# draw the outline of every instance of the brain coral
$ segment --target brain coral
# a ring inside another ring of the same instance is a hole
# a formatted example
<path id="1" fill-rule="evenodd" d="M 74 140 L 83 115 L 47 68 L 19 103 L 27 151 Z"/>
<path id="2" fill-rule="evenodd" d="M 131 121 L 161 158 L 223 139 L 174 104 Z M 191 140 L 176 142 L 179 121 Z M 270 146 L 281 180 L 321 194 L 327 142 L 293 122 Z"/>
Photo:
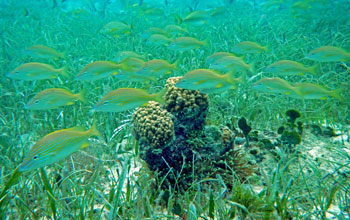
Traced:
<path id="1" fill-rule="evenodd" d="M 152 147 L 161 148 L 168 143 L 174 138 L 174 127 L 171 114 L 161 107 L 159 103 L 151 101 L 146 106 L 140 107 L 136 109 L 132 117 L 133 131 L 137 140 L 144 144 L 154 146 Z"/>

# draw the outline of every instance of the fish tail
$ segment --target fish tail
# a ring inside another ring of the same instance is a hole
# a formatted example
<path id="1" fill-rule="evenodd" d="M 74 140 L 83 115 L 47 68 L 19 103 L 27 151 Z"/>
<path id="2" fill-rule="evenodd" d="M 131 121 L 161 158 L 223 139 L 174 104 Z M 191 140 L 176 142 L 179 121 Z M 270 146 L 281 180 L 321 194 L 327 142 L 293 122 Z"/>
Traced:
<path id="1" fill-rule="evenodd" d="M 66 57 L 65 53 L 58 53 L 58 57 L 63 58 L 61 59 L 66 59 Z"/>
<path id="2" fill-rule="evenodd" d="M 101 133 L 99 132 L 96 125 L 96 121 L 94 121 L 91 127 L 88 131 L 88 132 L 90 135 L 91 136 L 95 136 L 102 137 Z"/>
<path id="3" fill-rule="evenodd" d="M 154 94 L 154 101 L 159 102 L 161 104 L 165 105 L 165 101 L 164 96 L 167 91 L 167 89 L 164 89 L 160 91 L 159 92 Z"/>
<path id="4" fill-rule="evenodd" d="M 268 52 L 272 51 L 271 50 L 269 46 L 264 46 L 262 47 L 263 51 Z"/>
<path id="5" fill-rule="evenodd" d="M 76 93 L 76 98 L 82 102 L 86 104 L 87 102 L 88 104 L 88 101 L 86 97 L 86 91 L 84 88 L 82 91 L 77 94 Z"/>
<path id="6" fill-rule="evenodd" d="M 206 40 L 201 41 L 203 46 L 206 47 L 210 46 L 209 45 L 208 39 L 204 39 Z"/>
<path id="7" fill-rule="evenodd" d="M 69 77 L 69 74 L 67 72 L 67 68 L 68 70 L 67 66 L 64 66 L 64 67 L 57 70 L 59 74 L 65 76 L 65 77 Z"/>
<path id="8" fill-rule="evenodd" d="M 254 73 L 255 72 L 255 68 L 254 67 L 255 63 L 250 63 L 252 64 L 248 64 L 248 70 L 252 73 Z"/>
<path id="9" fill-rule="evenodd" d="M 173 70 L 179 70 L 179 65 L 180 61 L 179 57 L 172 65 Z"/>
<path id="10" fill-rule="evenodd" d="M 182 23 L 183 21 L 181 17 L 179 16 L 181 15 L 175 14 L 175 21 L 177 25 L 178 23 L 178 25 Z"/>
<path id="11" fill-rule="evenodd" d="M 319 70 L 319 66 L 320 68 L 319 64 L 316 64 L 314 65 L 310 67 L 309 67 L 307 71 L 311 74 L 316 76 L 319 74 L 317 74 Z"/>
<path id="12" fill-rule="evenodd" d="M 344 99 L 341 95 L 341 94 L 344 90 L 344 88 L 339 88 L 341 89 L 338 89 L 331 91 L 329 95 L 337 99 L 342 102 L 344 102 Z"/>

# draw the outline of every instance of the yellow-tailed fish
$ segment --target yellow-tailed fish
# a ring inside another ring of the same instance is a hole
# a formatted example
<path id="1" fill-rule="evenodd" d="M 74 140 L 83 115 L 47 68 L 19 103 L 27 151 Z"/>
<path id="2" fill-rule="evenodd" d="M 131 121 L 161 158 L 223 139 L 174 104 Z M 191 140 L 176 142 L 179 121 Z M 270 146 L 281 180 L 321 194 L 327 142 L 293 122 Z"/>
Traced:
<path id="1" fill-rule="evenodd" d="M 60 88 L 51 88 L 42 91 L 32 98 L 25 107 L 26 108 L 32 110 L 46 110 L 56 108 L 60 106 L 69 105 L 73 105 L 75 100 L 79 100 L 87 104 L 87 100 L 85 96 L 85 90 L 81 91 L 81 92 L 76 94 L 72 94 L 69 90 Z"/>
<path id="2" fill-rule="evenodd" d="M 317 75 L 318 65 L 315 65 L 310 67 L 306 67 L 302 64 L 298 62 L 287 60 L 280 60 L 266 67 L 265 72 L 268 72 L 273 73 L 277 75 L 302 75 L 305 73 L 309 73 L 315 75 Z"/>
<path id="3" fill-rule="evenodd" d="M 28 155 L 27 155 L 22 163 L 19 167 L 19 171 L 23 172 L 46 166 L 57 162 L 63 159 L 82 148 L 87 147 L 89 144 L 88 139 L 92 136 L 101 136 L 94 123 L 89 130 L 85 131 L 81 128 L 75 127 L 56 131 L 49 134 L 40 139 L 30 150 Z"/>
<path id="4" fill-rule="evenodd" d="M 224 57 L 229 56 L 236 56 L 232 53 L 226 52 L 217 52 L 211 55 L 212 56 L 207 57 L 206 63 L 208 64 L 212 64 L 216 62 L 218 60 Z"/>
<path id="5" fill-rule="evenodd" d="M 198 26 L 201 25 L 205 25 L 203 24 L 207 23 L 208 16 L 208 12 L 203 10 L 198 10 L 196 11 L 190 12 L 188 15 L 183 18 L 177 15 L 175 18 L 179 24 L 184 23 L 186 23 Z"/>
<path id="6" fill-rule="evenodd" d="M 92 81 L 104 78 L 112 75 L 117 73 L 120 66 L 116 63 L 111 61 L 96 61 L 87 65 L 80 71 L 76 77 L 77 80 L 88 81 Z"/>
<path id="7" fill-rule="evenodd" d="M 42 45 L 35 45 L 28 48 L 24 51 L 25 53 L 26 54 L 34 58 L 45 59 L 54 59 L 63 58 L 65 57 L 63 53 L 58 52 L 52 48 Z"/>
<path id="8" fill-rule="evenodd" d="M 152 35 L 156 34 L 160 34 L 166 36 L 168 36 L 169 38 L 167 31 L 166 33 L 163 29 L 156 27 L 151 27 L 149 28 L 144 32 L 140 35 L 145 38 L 149 38 Z"/>
<path id="9" fill-rule="evenodd" d="M 142 10 L 142 13 L 147 16 L 152 17 L 158 17 L 156 18 L 163 16 L 164 16 L 164 11 L 161 9 L 153 7 L 148 7 L 150 8 L 146 8 Z"/>
<path id="10" fill-rule="evenodd" d="M 219 17 L 225 15 L 227 11 L 227 7 L 221 6 L 218 7 L 211 10 L 210 11 L 210 16 L 213 17 Z"/>
<path id="11" fill-rule="evenodd" d="M 173 39 L 169 38 L 166 36 L 162 34 L 155 34 L 151 35 L 148 39 L 148 43 L 149 42 L 154 45 L 157 46 L 166 46 L 170 44 L 168 43 L 171 43 Z"/>
<path id="12" fill-rule="evenodd" d="M 243 54 L 256 53 L 260 53 L 265 51 L 265 52 L 267 51 L 267 47 L 262 46 L 254 42 L 248 41 L 244 41 L 237 44 L 233 47 L 232 52 L 236 54 Z"/>
<path id="13" fill-rule="evenodd" d="M 180 81 L 175 84 L 176 87 L 185 89 L 194 90 L 199 90 L 206 93 L 216 93 L 231 89 L 236 89 L 239 83 L 245 83 L 245 79 L 244 75 L 238 78 L 234 78 L 233 74 L 229 73 L 225 74 L 221 74 L 215 71 L 207 69 L 197 69 L 189 72 L 184 75 L 180 80 Z"/>
<path id="14" fill-rule="evenodd" d="M 118 64 L 119 68 L 119 70 L 117 74 L 114 76 L 120 75 L 118 74 L 129 73 L 135 73 L 143 67 L 145 63 L 146 62 L 142 60 L 137 58 L 131 57 L 123 60 Z"/>
<path id="15" fill-rule="evenodd" d="M 185 51 L 195 49 L 208 46 L 208 44 L 207 40 L 199 41 L 198 39 L 190 37 L 180 37 L 176 39 L 170 44 L 169 44 L 168 48 L 179 51 Z"/>
<path id="16" fill-rule="evenodd" d="M 231 71 L 238 72 L 242 71 L 245 72 L 245 71 L 254 72 L 253 68 L 253 64 L 249 64 L 245 63 L 243 59 L 239 57 L 233 56 L 225 56 L 220 59 L 217 60 L 209 66 L 211 67 L 209 68 L 214 69 L 223 72 L 227 72 Z"/>
<path id="17" fill-rule="evenodd" d="M 189 32 L 184 28 L 181 27 L 177 25 L 168 25 L 164 27 L 165 32 L 169 33 L 171 35 L 186 34 Z"/>
<path id="18" fill-rule="evenodd" d="M 296 89 L 298 92 L 297 94 L 293 94 L 292 97 L 304 99 L 326 99 L 329 97 L 333 97 L 339 100 L 340 101 L 344 101 L 343 97 L 341 96 L 341 92 L 345 90 L 343 88 L 334 90 L 330 90 L 327 88 L 323 86 L 317 84 L 309 83 L 298 83 L 293 85 Z"/>
<path id="19" fill-rule="evenodd" d="M 137 53 L 133 51 L 121 51 L 119 52 L 118 52 L 116 56 L 113 59 L 114 62 L 119 62 L 127 58 L 134 57 L 132 58 L 137 58 L 142 60 L 146 60 L 146 59 L 145 55 L 142 55 Z"/>
<path id="20" fill-rule="evenodd" d="M 48 64 L 34 62 L 30 63 L 22 64 L 14 70 L 7 74 L 6 76 L 13 79 L 24 80 L 29 81 L 46 79 L 50 79 L 57 78 L 58 75 L 62 75 L 68 77 L 69 77 L 67 73 L 66 72 L 66 67 L 60 68 L 61 69 L 56 69 L 52 66 Z"/>
<path id="21" fill-rule="evenodd" d="M 350 52 L 346 52 L 346 51 L 340 48 L 331 46 L 324 46 L 319 48 L 318 48 L 310 52 L 305 58 L 308 59 L 315 61 L 324 62 L 328 62 L 347 61 L 350 57 Z"/>
<path id="22" fill-rule="evenodd" d="M 101 28 L 101 33 L 113 35 L 114 37 L 118 37 L 120 35 L 125 34 L 129 34 L 131 31 L 131 26 L 125 23 L 117 21 L 114 21 L 110 22 Z"/>
<path id="23" fill-rule="evenodd" d="M 178 68 L 178 60 L 174 63 L 172 64 L 165 60 L 159 59 L 152 59 L 154 60 L 147 61 L 141 69 L 137 71 L 138 76 L 139 75 L 146 76 L 155 76 L 153 77 L 161 76 L 165 74 L 170 74 L 173 70 L 177 70 Z"/>
<path id="24" fill-rule="evenodd" d="M 277 77 L 273 77 L 275 78 L 263 78 L 252 84 L 252 88 L 256 90 L 261 92 L 272 93 L 282 94 L 289 95 L 294 95 L 298 94 L 298 90 L 294 87 L 287 81 Z"/>
<path id="25" fill-rule="evenodd" d="M 163 96 L 166 90 L 163 90 L 158 93 L 153 94 L 149 94 L 146 90 L 134 88 L 119 88 L 108 93 L 103 97 L 101 99 L 93 108 L 94 111 L 113 112 L 120 112 L 133 109 L 140 106 L 144 105 L 148 103 L 148 101 L 155 101 L 164 104 L 164 100 Z"/>

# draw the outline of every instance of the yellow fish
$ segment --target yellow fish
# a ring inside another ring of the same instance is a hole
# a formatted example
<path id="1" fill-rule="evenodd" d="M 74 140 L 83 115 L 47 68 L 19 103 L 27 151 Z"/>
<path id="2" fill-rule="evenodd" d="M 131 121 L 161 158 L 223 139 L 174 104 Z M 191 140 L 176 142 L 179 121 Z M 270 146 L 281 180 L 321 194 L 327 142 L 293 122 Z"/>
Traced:
<path id="1" fill-rule="evenodd" d="M 57 52 L 57 51 L 52 48 L 42 45 L 35 45 L 30 47 L 25 50 L 25 53 L 34 58 L 45 59 L 52 59 L 65 58 L 65 55 L 62 53 Z"/>
<path id="2" fill-rule="evenodd" d="M 168 48 L 179 51 L 185 51 L 199 48 L 208 46 L 208 44 L 207 40 L 201 41 L 198 40 L 198 39 L 190 37 L 180 37 L 176 39 L 168 46 Z"/>
<path id="3" fill-rule="evenodd" d="M 116 56 L 113 59 L 114 62 L 119 62 L 127 58 L 134 57 L 132 58 L 137 58 L 143 60 L 147 59 L 146 58 L 145 55 L 142 55 L 137 53 L 133 51 L 121 51 L 119 52 L 118 52 Z"/>
<path id="4" fill-rule="evenodd" d="M 156 46 L 166 46 L 170 44 L 168 43 L 171 43 L 173 39 L 167 37 L 167 36 L 160 34 L 154 34 L 152 35 L 148 38 L 148 40 L 149 42 Z"/>
<path id="5" fill-rule="evenodd" d="M 179 24 L 184 23 L 186 23 L 198 26 L 203 25 L 206 23 L 207 23 L 208 15 L 207 11 L 202 10 L 199 10 L 191 12 L 188 15 L 183 18 L 177 15 L 175 18 Z"/>
<path id="6" fill-rule="evenodd" d="M 206 69 L 197 69 L 189 72 L 184 75 L 175 85 L 176 87 L 184 89 L 195 90 L 199 90 L 206 93 L 216 93 L 231 89 L 236 89 L 238 84 L 245 83 L 245 78 L 243 74 L 240 78 L 236 78 L 230 73 L 224 74 L 224 75 L 212 70 Z"/>
<path id="7" fill-rule="evenodd" d="M 212 64 L 216 62 L 218 60 L 224 57 L 229 56 L 236 56 L 232 53 L 226 52 L 217 52 L 211 55 L 212 56 L 207 57 L 206 63 L 208 64 Z"/>
<path id="8" fill-rule="evenodd" d="M 169 33 L 171 35 L 183 34 L 187 34 L 188 32 L 187 30 L 177 25 L 168 25 L 164 27 L 165 32 Z"/>
<path id="9" fill-rule="evenodd" d="M 293 85 L 299 93 L 292 95 L 292 97 L 304 99 L 327 99 L 328 96 L 333 97 L 339 100 L 340 101 L 344 101 L 343 97 L 341 96 L 341 92 L 345 90 L 343 88 L 334 90 L 330 90 L 323 86 L 311 83 L 298 83 Z"/>
<path id="10" fill-rule="evenodd" d="M 88 146 L 89 144 L 88 139 L 92 136 L 101 136 L 94 123 L 89 130 L 85 131 L 83 129 L 76 127 L 56 131 L 49 134 L 40 139 L 30 150 L 28 155 L 27 155 L 22 163 L 19 167 L 19 171 L 23 172 L 46 166 L 57 162 L 61 160 L 80 149 Z"/>
<path id="11" fill-rule="evenodd" d="M 145 62 L 145 61 L 142 60 L 137 58 L 131 57 L 123 60 L 119 63 L 120 67 L 118 73 L 114 76 L 118 79 L 123 81 L 127 81 L 142 82 L 156 81 L 156 78 L 153 76 L 145 76 L 135 73 L 139 70 L 144 66 Z"/>
<path id="12" fill-rule="evenodd" d="M 210 65 L 210 68 L 213 69 L 218 70 L 222 72 L 226 72 L 233 71 L 237 72 L 241 71 L 246 72 L 244 71 L 254 72 L 252 63 L 250 64 L 245 63 L 243 59 L 239 57 L 233 56 L 225 56 L 220 59 L 219 59 Z"/>
<path id="13" fill-rule="evenodd" d="M 85 93 L 84 89 L 82 92 L 76 94 L 72 94 L 69 90 L 65 89 L 57 88 L 51 88 L 42 91 L 32 98 L 25 107 L 26 108 L 32 110 L 44 110 L 56 108 L 60 106 L 69 105 L 73 105 L 75 100 L 79 100 L 85 103 L 87 103 L 87 99 L 85 97 Z"/>
<path id="14" fill-rule="evenodd" d="M 151 27 L 149 28 L 144 32 L 140 35 L 143 37 L 147 39 L 152 35 L 156 34 L 160 34 L 166 36 L 168 36 L 169 38 L 167 31 L 166 33 L 163 29 L 156 27 Z"/>
<path id="15" fill-rule="evenodd" d="M 117 73 L 120 66 L 116 63 L 111 61 L 95 61 L 85 66 L 79 73 L 76 77 L 77 80 L 88 81 L 92 81 L 104 78 L 112 75 Z"/>
<path id="16" fill-rule="evenodd" d="M 302 75 L 305 73 L 309 73 L 313 75 L 317 75 L 318 65 L 315 65 L 310 67 L 306 67 L 302 64 L 298 62 L 287 60 L 280 60 L 266 67 L 265 72 L 268 72 L 273 73 L 279 75 Z"/>
<path id="17" fill-rule="evenodd" d="M 32 62 L 33 63 L 26 63 L 21 65 L 11 72 L 6 75 L 8 77 L 14 79 L 30 81 L 36 80 L 49 79 L 57 78 L 58 75 L 62 75 L 68 77 L 68 75 L 66 72 L 66 68 L 64 67 L 60 69 L 56 69 L 52 66 L 48 64 Z"/>
<path id="18" fill-rule="evenodd" d="M 328 62 L 347 61 L 350 57 L 350 52 L 346 52 L 346 51 L 340 48 L 331 46 L 324 46 L 319 48 L 318 48 L 310 52 L 305 58 L 308 59 L 315 61 L 324 62 Z"/>
<path id="19" fill-rule="evenodd" d="M 233 47 L 232 52 L 236 54 L 241 54 L 258 53 L 265 52 L 267 51 L 267 47 L 264 47 L 254 42 L 248 41 L 244 41 L 237 44 Z"/>
<path id="20" fill-rule="evenodd" d="M 172 64 L 165 60 L 159 59 L 154 59 L 149 61 L 148 61 L 144 64 L 142 68 L 136 72 L 138 75 L 147 76 L 155 76 L 153 77 L 161 76 L 165 74 L 169 74 L 174 70 L 178 70 L 178 60 L 174 63 Z"/>
<path id="21" fill-rule="evenodd" d="M 213 17 L 219 17 L 225 15 L 227 11 L 227 7 L 221 6 L 218 7 L 211 10 L 210 11 L 210 16 Z"/>
<path id="22" fill-rule="evenodd" d="M 157 93 L 153 94 L 149 94 L 146 90 L 134 88 L 119 88 L 108 93 L 93 107 L 93 111 L 114 112 L 120 112 L 130 110 L 148 103 L 148 101 L 155 101 L 164 104 L 165 102 L 163 96 L 167 90 L 163 90 Z"/>
<path id="23" fill-rule="evenodd" d="M 102 28 L 100 32 L 105 34 L 109 34 L 115 36 L 113 37 L 117 37 L 124 34 L 129 34 L 131 31 L 131 26 L 125 23 L 117 21 L 114 21 L 110 22 L 104 26 Z"/>
<path id="24" fill-rule="evenodd" d="M 299 94 L 298 90 L 294 87 L 287 81 L 277 77 L 273 77 L 275 78 L 263 78 L 252 84 L 252 88 L 256 90 L 261 92 L 274 93 L 279 93 L 287 95 L 293 95 L 291 96 L 297 95 Z"/>

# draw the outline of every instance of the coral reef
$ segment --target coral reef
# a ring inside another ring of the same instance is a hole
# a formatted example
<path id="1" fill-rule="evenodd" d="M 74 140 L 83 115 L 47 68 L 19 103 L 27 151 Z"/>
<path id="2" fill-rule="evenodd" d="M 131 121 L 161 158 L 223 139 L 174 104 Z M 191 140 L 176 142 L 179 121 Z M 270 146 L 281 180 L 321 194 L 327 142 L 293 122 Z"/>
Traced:
<path id="1" fill-rule="evenodd" d="M 150 102 L 145 106 L 137 108 L 134 113 L 132 119 L 134 136 L 139 142 L 140 156 L 147 164 L 149 169 L 154 172 L 158 184 L 167 189 L 171 187 L 178 192 L 182 192 L 190 187 L 192 183 L 206 177 L 215 178 L 220 176 L 230 189 L 232 186 L 232 180 L 237 179 L 242 182 L 253 173 L 253 166 L 249 165 L 242 151 L 234 148 L 235 134 L 229 127 L 210 125 L 205 125 L 205 120 L 208 113 L 209 99 L 207 95 L 195 90 L 189 90 L 177 88 L 173 85 L 182 77 L 174 77 L 168 79 L 166 85 L 167 91 L 164 96 L 165 104 L 164 108 L 158 103 L 154 102 Z"/>
<path id="2" fill-rule="evenodd" d="M 174 86 L 182 77 L 172 77 L 167 80 L 165 87 L 168 89 L 164 97 L 166 104 L 165 106 L 166 110 L 175 116 L 175 122 L 174 120 L 175 128 L 175 135 L 179 134 L 181 135 L 185 134 L 189 134 L 189 131 L 199 131 L 203 129 L 205 119 L 208 113 L 209 101 L 208 95 L 201 93 L 196 90 L 190 90 L 178 88 Z"/>
<path id="3" fill-rule="evenodd" d="M 133 128 L 133 132 L 136 139 L 140 141 L 140 143 L 151 146 L 156 148 L 160 148 L 164 146 L 172 140 L 174 136 L 174 128 L 171 114 L 161 107 L 159 103 L 151 101 L 145 107 L 141 107 L 136 109 L 134 113 L 132 118 Z"/>

